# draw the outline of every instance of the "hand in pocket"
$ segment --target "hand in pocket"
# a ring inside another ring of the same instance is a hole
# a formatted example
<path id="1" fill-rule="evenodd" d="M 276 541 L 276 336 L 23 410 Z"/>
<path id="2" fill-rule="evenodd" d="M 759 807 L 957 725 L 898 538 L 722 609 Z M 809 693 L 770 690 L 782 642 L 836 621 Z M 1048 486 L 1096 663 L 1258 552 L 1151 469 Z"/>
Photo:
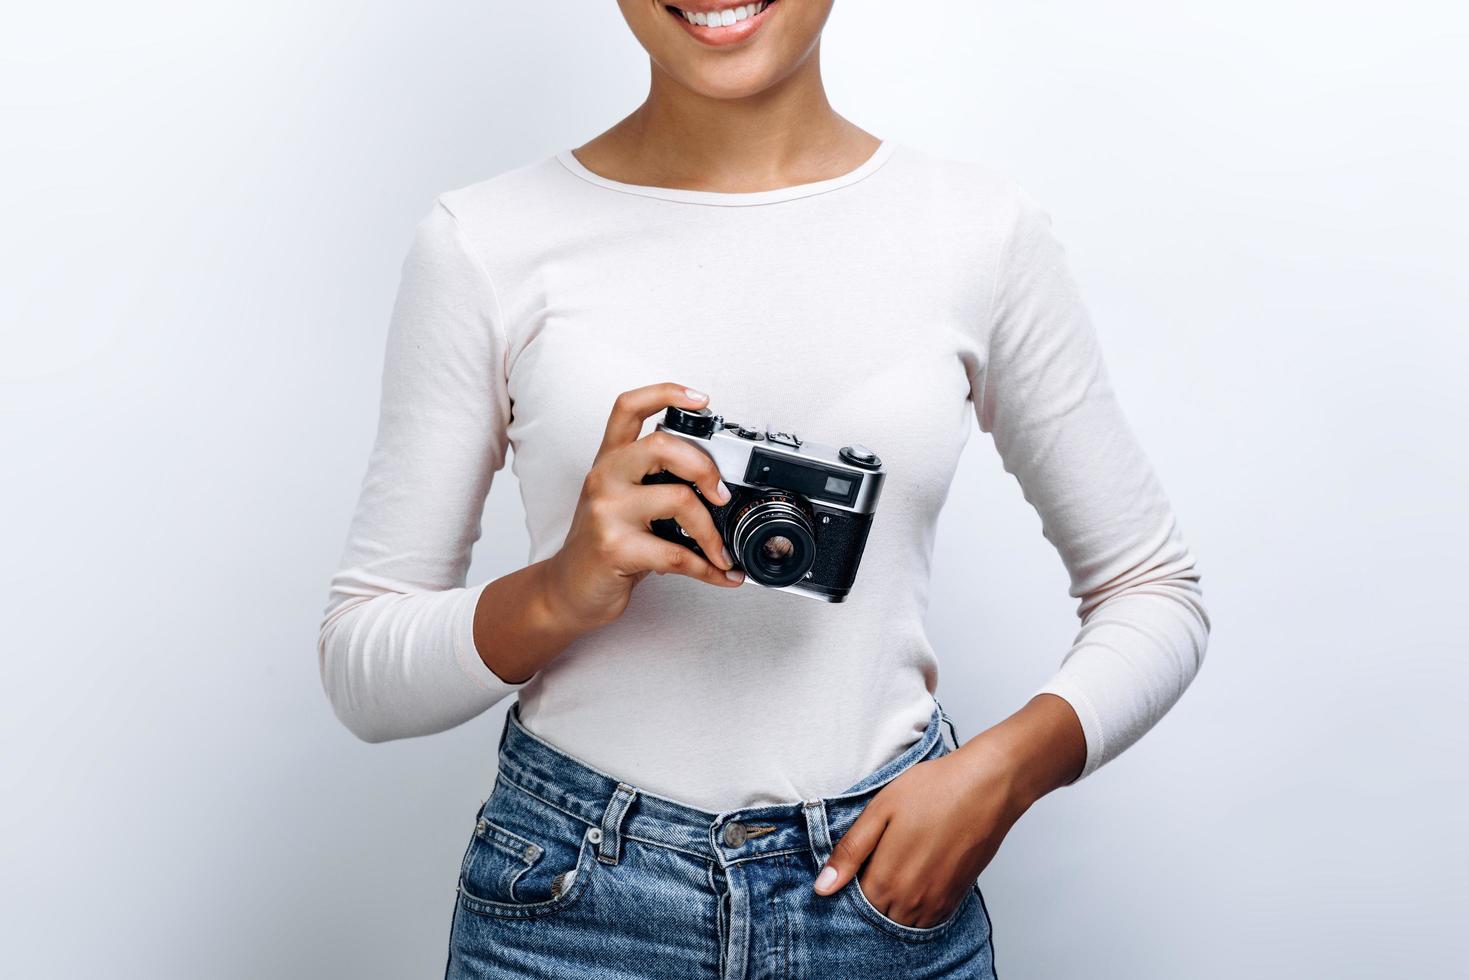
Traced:
<path id="1" fill-rule="evenodd" d="M 1006 787 L 1003 767 L 986 767 L 970 754 L 954 752 L 913 765 L 882 788 L 838 841 L 814 885 L 818 894 L 834 894 L 860 873 L 858 886 L 874 908 L 898 924 L 925 929 L 944 922 L 955 910 L 999 848 L 1000 843 L 1023 809 L 1017 810 Z"/>

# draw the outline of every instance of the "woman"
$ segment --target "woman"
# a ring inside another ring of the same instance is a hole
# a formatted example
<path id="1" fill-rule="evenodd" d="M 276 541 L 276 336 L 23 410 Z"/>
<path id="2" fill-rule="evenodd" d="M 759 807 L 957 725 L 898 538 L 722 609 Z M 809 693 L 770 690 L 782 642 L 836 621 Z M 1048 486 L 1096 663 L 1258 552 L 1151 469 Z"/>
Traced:
<path id="1" fill-rule="evenodd" d="M 1092 772 L 1151 727 L 1190 683 L 1204 654 L 1209 627 L 1194 562 L 1161 487 L 1125 420 L 1046 215 L 1006 178 L 881 140 L 835 113 L 823 93 L 818 43 L 832 0 L 787 0 L 721 9 L 707 1 L 620 0 L 621 12 L 652 61 L 649 96 L 633 113 L 581 147 L 438 196 L 405 258 L 387 346 L 378 435 L 320 635 L 322 680 L 341 721 L 368 742 L 427 734 L 459 724 L 515 693 L 500 739 L 497 775 L 463 858 L 447 968 L 450 977 L 994 976 L 990 923 L 976 879 L 1013 823 L 1041 796 Z M 1015 714 L 960 746 L 941 737 L 937 656 L 922 631 L 933 531 L 973 415 L 994 443 L 1066 566 L 1083 625 L 1058 671 Z M 719 468 L 695 445 L 650 429 L 667 407 L 702 410 L 834 446 L 862 442 L 879 453 L 887 478 L 849 597 L 831 604 L 745 582 L 704 502 L 728 499 Z M 464 583 L 486 493 L 512 445 L 533 547 L 526 568 L 471 588 Z M 653 534 L 653 520 L 681 525 L 700 552 Z M 662 470 L 687 483 L 642 483 Z"/>

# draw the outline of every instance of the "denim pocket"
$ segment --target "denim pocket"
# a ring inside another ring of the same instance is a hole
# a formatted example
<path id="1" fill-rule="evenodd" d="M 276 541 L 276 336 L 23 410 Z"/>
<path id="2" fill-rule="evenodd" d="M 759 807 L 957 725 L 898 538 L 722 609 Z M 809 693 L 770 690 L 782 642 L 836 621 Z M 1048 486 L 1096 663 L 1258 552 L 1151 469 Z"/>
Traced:
<path id="1" fill-rule="evenodd" d="M 898 922 L 877 909 L 862 890 L 858 876 L 854 876 L 843 891 L 850 896 L 850 901 L 860 915 L 882 930 L 901 939 L 912 942 L 923 942 L 943 936 L 967 911 L 970 905 L 977 897 L 977 886 L 969 887 L 952 912 L 942 922 L 926 927 L 917 927 Z"/>
<path id="2" fill-rule="evenodd" d="M 600 833 L 588 824 L 546 804 L 505 780 L 497 780 L 494 790 L 478 814 L 475 828 L 463 858 L 459 878 L 460 903 L 469 911 L 481 915 L 518 918 L 545 916 L 569 907 L 581 897 L 598 862 L 595 855 Z"/>

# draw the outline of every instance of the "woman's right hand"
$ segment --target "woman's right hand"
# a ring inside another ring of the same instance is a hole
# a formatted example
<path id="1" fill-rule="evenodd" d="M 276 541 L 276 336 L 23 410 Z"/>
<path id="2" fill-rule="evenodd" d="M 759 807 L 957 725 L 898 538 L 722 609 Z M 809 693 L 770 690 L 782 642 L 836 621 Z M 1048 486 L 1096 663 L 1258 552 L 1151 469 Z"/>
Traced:
<path id="1" fill-rule="evenodd" d="M 546 585 L 552 593 L 545 600 L 579 630 L 590 630 L 614 621 L 624 611 L 634 587 L 650 572 L 682 574 L 714 585 L 732 588 L 743 583 L 743 572 L 730 570 L 733 564 L 707 509 L 691 487 L 678 483 L 642 484 L 643 477 L 665 470 L 697 485 L 703 496 L 719 505 L 727 502 L 730 496 L 711 457 L 690 444 L 660 431 L 638 438 L 644 420 L 670 406 L 693 409 L 704 408 L 708 396 L 671 382 L 624 391 L 614 402 L 601 446 L 587 475 L 563 546 L 548 562 Z M 652 533 L 650 526 L 653 519 L 676 519 L 712 561 Z"/>

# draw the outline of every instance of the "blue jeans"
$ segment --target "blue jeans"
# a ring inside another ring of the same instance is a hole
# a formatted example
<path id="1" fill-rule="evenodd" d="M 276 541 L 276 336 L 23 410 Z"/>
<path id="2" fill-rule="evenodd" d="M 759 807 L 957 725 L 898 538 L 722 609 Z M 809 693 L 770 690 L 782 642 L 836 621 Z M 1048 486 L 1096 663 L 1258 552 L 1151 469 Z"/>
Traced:
<path id="1" fill-rule="evenodd" d="M 910 766 L 953 751 L 941 736 L 942 709 L 937 703 L 922 739 L 847 790 L 831 797 L 712 813 L 648 793 L 558 750 L 524 729 L 512 704 L 500 738 L 498 775 L 463 856 L 446 973 L 446 978 L 594 978 L 598 980 L 744 980 L 881 977 L 890 980 L 994 978 L 991 924 L 977 880 L 945 922 L 919 929 L 887 917 L 867 900 L 856 877 L 831 897 L 815 894 L 811 884 L 833 846 L 879 789 Z"/>

